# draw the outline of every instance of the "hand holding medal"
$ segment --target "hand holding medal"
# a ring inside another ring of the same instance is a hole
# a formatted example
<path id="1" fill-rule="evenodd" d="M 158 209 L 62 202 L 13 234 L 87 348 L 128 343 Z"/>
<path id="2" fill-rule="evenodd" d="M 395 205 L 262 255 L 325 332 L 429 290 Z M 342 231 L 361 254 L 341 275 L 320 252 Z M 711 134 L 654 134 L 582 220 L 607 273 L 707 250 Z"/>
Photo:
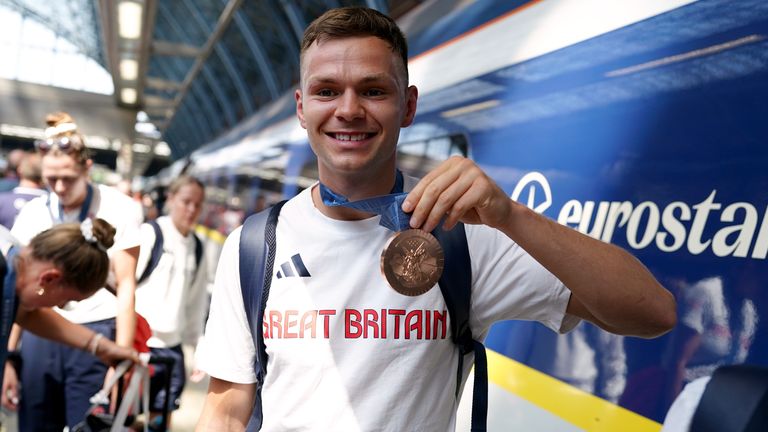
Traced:
<path id="1" fill-rule="evenodd" d="M 320 194 L 325 206 L 342 206 L 381 215 L 380 225 L 395 232 L 385 246 L 380 260 L 381 271 L 390 286 L 399 293 L 409 296 L 417 296 L 425 293 L 435 286 L 442 274 L 444 262 L 444 253 L 437 239 L 431 234 L 422 230 L 409 228 L 410 216 L 401 210 L 402 203 L 407 194 L 403 192 L 403 174 L 398 170 L 394 188 L 390 194 L 351 202 L 344 197 L 337 194 L 321 183 Z"/>

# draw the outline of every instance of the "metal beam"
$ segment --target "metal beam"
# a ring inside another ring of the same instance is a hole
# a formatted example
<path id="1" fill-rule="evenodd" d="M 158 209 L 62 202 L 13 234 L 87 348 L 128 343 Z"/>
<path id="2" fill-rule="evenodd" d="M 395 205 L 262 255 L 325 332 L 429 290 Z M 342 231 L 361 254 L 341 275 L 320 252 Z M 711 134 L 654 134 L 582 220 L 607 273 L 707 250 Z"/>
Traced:
<path id="1" fill-rule="evenodd" d="M 292 30 L 297 42 L 300 46 L 303 37 L 304 30 L 307 25 L 307 22 L 298 6 L 292 0 L 280 0 L 280 3 L 289 21 Z"/>
<path id="2" fill-rule="evenodd" d="M 198 57 L 201 52 L 200 48 L 192 45 L 158 40 L 154 40 L 152 43 L 152 51 L 154 55 L 171 56 Z"/>
<path id="3" fill-rule="evenodd" d="M 203 77 L 213 92 L 215 97 L 218 101 L 222 112 L 230 124 L 236 123 L 236 117 L 228 100 L 216 77 L 210 71 L 208 66 L 205 63 L 202 68 Z M 177 22 L 174 15 L 161 3 L 161 9 L 163 10 L 163 14 L 171 28 L 180 38 L 189 40 L 190 38 L 184 27 Z M 174 111 L 169 119 L 169 124 L 175 115 L 175 109 L 180 104 L 183 99 L 179 99 L 177 94 L 177 99 L 175 104 Z M 182 83 L 179 92 L 180 94 L 184 89 L 184 83 Z M 188 78 L 191 71 L 186 74 Z"/>
<path id="4" fill-rule="evenodd" d="M 175 99 L 175 106 L 173 115 L 169 119 L 170 122 L 174 117 L 180 103 L 188 91 L 192 82 L 200 72 L 208 58 L 213 51 L 214 47 L 223 35 L 233 17 L 234 13 L 241 5 L 244 0 L 229 0 L 218 20 L 216 27 L 209 37 L 195 63 L 185 78 L 181 89 L 178 93 Z"/>
<path id="5" fill-rule="evenodd" d="M 146 79 L 146 87 L 149 88 L 162 91 L 178 91 L 181 87 L 181 82 L 171 80 L 163 78 L 155 77 L 149 77 L 149 75 Z"/>
<path id="6" fill-rule="evenodd" d="M 217 43 L 214 48 L 232 81 L 238 94 L 246 115 L 250 114 L 254 111 L 253 102 L 253 96 L 245 83 L 242 76 L 235 65 L 231 55 L 229 51 L 223 43 Z M 192 14 L 193 18 L 197 21 L 199 26 L 203 27 L 210 31 L 212 29 L 208 26 L 203 17 L 198 5 L 190 0 L 183 0 L 183 3 Z"/>
<path id="7" fill-rule="evenodd" d="M 278 83 L 270 63 L 265 53 L 263 46 L 257 35 L 247 21 L 242 11 L 238 10 L 235 14 L 234 18 L 236 26 L 243 36 L 249 48 L 255 59 L 262 77 L 270 93 L 271 99 L 276 99 L 280 95 Z"/>
<path id="8" fill-rule="evenodd" d="M 207 112 L 207 116 L 198 110 L 194 110 L 193 114 L 196 118 L 197 127 L 201 129 L 201 135 L 208 136 L 212 136 L 214 128 L 211 122 L 216 116 L 216 112 L 206 98 L 202 98 L 202 102 L 195 100 L 199 99 L 193 90 L 191 94 L 192 99 L 196 106 L 201 106 Z M 165 117 L 163 124 L 155 123 L 158 130 L 166 131 L 170 125 L 170 118 L 176 105 L 172 107 L 163 107 L 162 115 Z M 168 69 L 177 65 L 170 65 L 166 66 L 164 62 L 158 61 L 157 66 L 167 76 L 172 76 L 174 72 L 169 73 Z M 180 58 L 173 58 L 170 63 L 175 63 L 182 62 Z M 204 125 L 208 128 L 203 129 Z M 158 29 L 161 34 L 163 32 Z M 183 72 L 179 74 L 184 75 Z"/>
<path id="9" fill-rule="evenodd" d="M 157 108 L 165 108 L 165 109 L 173 107 L 174 100 L 172 99 L 164 98 L 160 96 L 150 95 L 144 95 L 144 103 L 145 107 L 150 108 L 148 107 Z"/>

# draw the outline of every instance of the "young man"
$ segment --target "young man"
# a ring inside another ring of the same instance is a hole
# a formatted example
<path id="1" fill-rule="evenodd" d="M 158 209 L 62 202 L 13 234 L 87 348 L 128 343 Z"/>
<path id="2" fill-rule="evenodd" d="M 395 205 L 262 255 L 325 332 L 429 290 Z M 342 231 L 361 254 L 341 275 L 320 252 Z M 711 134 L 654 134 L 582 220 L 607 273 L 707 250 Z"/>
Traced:
<path id="1" fill-rule="evenodd" d="M 241 430 L 246 427 L 259 386 L 264 416 L 261 430 L 454 430 L 457 401 L 454 395 L 459 354 L 442 319 L 447 306 L 439 289 L 431 289 L 421 295 L 406 296 L 394 291 L 380 275 L 380 256 L 393 232 L 379 225 L 378 215 L 336 205 L 320 192 L 325 187 L 351 201 L 389 194 L 396 182 L 396 147 L 400 128 L 412 124 L 417 104 L 417 88 L 408 85 L 406 41 L 394 21 L 374 10 L 359 8 L 331 9 L 306 29 L 301 52 L 301 87 L 296 92 L 297 115 L 318 158 L 319 182 L 284 205 L 277 226 L 275 271 L 298 255 L 305 271 L 295 277 L 273 277 L 264 323 L 268 362 L 266 382 L 257 384 L 253 363 L 255 352 L 246 318 L 239 283 L 238 249 L 240 230 L 233 231 L 223 248 L 216 280 L 200 368 L 211 374 L 211 384 L 198 430 Z M 637 260 L 621 249 L 590 238 L 550 220 L 513 201 L 469 159 L 451 158 L 417 182 L 405 179 L 406 198 L 401 209 L 411 215 L 409 227 L 431 232 L 444 217 L 443 228 L 450 229 L 459 221 L 465 222 L 472 267 L 471 328 L 476 338 L 484 338 L 492 322 L 508 319 L 536 320 L 559 332 L 568 331 L 583 318 L 617 334 L 651 337 L 667 331 L 676 323 L 674 299 Z M 465 364 L 464 380 L 472 364 Z"/>

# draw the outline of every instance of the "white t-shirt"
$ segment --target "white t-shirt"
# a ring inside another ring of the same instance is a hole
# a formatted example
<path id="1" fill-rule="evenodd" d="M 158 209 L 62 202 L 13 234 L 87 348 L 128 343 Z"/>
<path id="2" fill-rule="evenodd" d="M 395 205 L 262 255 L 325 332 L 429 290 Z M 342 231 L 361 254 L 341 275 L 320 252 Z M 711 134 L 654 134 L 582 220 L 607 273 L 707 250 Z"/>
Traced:
<path id="1" fill-rule="evenodd" d="M 277 227 L 277 247 L 273 274 L 281 273 L 281 278 L 273 277 L 264 323 L 268 361 L 267 374 L 262 392 L 264 419 L 262 431 L 303 430 L 334 431 L 453 431 L 458 402 L 454 396 L 459 352 L 451 340 L 448 312 L 439 287 L 413 298 L 396 293 L 381 276 L 379 265 L 382 248 L 393 233 L 378 224 L 379 216 L 359 221 L 340 221 L 326 217 L 312 205 L 310 187 L 282 208 Z M 568 331 L 580 321 L 565 313 L 571 291 L 501 232 L 482 226 L 466 226 L 473 274 L 471 325 L 474 337 L 484 339 L 492 322 L 508 319 L 536 320 L 557 331 Z M 240 227 L 228 237 L 220 256 L 204 343 L 198 351 L 198 366 L 214 377 L 236 383 L 257 382 L 253 367 L 255 351 L 243 306 L 239 280 L 238 248 Z M 465 361 L 464 381 L 473 362 Z"/>
<path id="2" fill-rule="evenodd" d="M 207 272 L 203 259 L 198 270 L 196 261 L 194 233 L 190 232 L 187 236 L 182 236 L 168 216 L 162 216 L 156 220 L 163 234 L 163 252 L 153 272 L 136 289 L 136 311 L 146 319 L 150 325 L 153 334 L 148 343 L 149 347 L 160 348 L 173 347 L 183 342 L 195 346 L 202 333 L 207 302 Z M 136 272 L 137 278 L 141 276 L 149 262 L 151 252 L 156 240 L 154 229 L 148 224 L 142 224 L 141 229 L 141 249 Z"/>
<path id="3" fill-rule="evenodd" d="M 105 185 L 93 185 L 93 194 L 88 217 L 98 217 L 110 223 L 116 230 L 113 246 L 107 252 L 110 257 L 117 251 L 139 246 L 139 226 L 143 220 L 142 208 L 139 204 L 116 189 Z M 58 215 L 58 200 L 56 194 L 35 198 L 22 208 L 11 231 L 14 236 L 24 245 L 28 244 L 35 235 L 53 226 L 55 219 L 54 215 Z M 53 308 L 70 321 L 77 323 L 93 322 L 115 317 L 117 312 L 116 297 L 105 289 L 101 289 L 90 297 L 80 302 L 69 302 L 62 308 Z M 79 210 L 60 215 L 63 222 L 78 222 Z"/>
<path id="4" fill-rule="evenodd" d="M 0 253 L 5 257 L 12 246 L 19 246 L 18 242 L 13 236 L 10 231 L 4 226 L 0 225 Z M 11 263 L 7 263 L 7 265 L 12 265 Z"/>

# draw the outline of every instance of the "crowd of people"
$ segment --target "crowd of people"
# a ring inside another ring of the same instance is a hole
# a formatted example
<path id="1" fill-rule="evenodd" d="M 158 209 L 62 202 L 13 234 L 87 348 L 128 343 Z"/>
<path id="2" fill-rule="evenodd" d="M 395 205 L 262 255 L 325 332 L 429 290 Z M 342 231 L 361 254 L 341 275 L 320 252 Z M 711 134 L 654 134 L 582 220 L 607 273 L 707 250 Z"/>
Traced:
<path id="1" fill-rule="evenodd" d="M 170 413 L 179 408 L 179 400 L 186 380 L 185 363 L 181 343 L 195 346 L 202 333 L 208 298 L 205 265 L 200 265 L 203 251 L 193 229 L 204 201 L 204 185 L 190 176 L 180 176 L 169 188 L 166 216 L 148 218 L 141 204 L 120 188 L 92 182 L 89 173 L 93 163 L 83 135 L 74 119 L 64 111 L 47 115 L 44 139 L 36 141 L 34 151 L 15 150 L 7 155 L 8 168 L 0 198 L 0 248 L 3 252 L 4 288 L 1 352 L 4 361 L 1 400 L 4 408 L 17 413 L 19 431 L 59 431 L 82 424 L 91 406 L 91 399 L 102 387 L 110 369 L 120 360 L 140 361 L 139 350 L 167 360 L 154 366 L 150 386 L 151 410 L 145 420 L 152 431 L 170 423 Z M 166 394 L 165 383 L 170 382 L 170 394 Z"/>

